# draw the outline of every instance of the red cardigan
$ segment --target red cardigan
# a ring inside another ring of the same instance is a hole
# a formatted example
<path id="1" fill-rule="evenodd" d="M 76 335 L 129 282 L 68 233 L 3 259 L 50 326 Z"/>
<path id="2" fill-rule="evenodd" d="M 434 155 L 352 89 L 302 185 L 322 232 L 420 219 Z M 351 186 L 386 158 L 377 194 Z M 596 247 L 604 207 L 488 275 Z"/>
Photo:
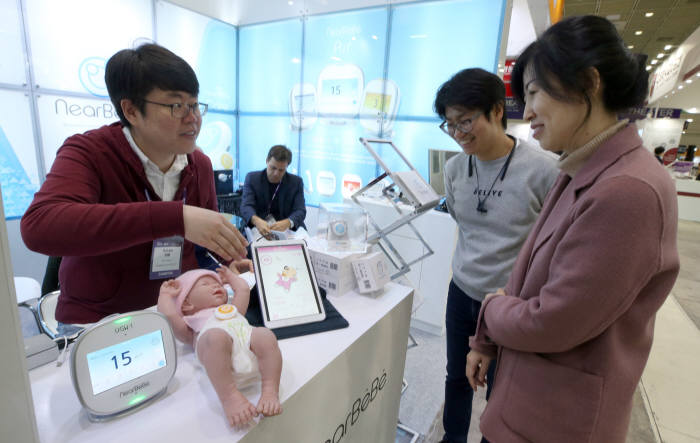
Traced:
<path id="1" fill-rule="evenodd" d="M 679 260 L 676 243 L 677 223 L 677 200 L 674 184 L 668 173 L 642 144 L 633 123 L 605 141 L 572 178 L 562 173 L 547 198 L 539 217 L 517 259 L 505 290 L 507 295 L 490 298 L 482 305 L 476 336 L 469 341 L 472 347 L 486 353 L 493 352 L 493 342 L 499 346 L 495 385 L 481 420 L 481 429 L 487 440 L 499 442 L 578 443 L 588 442 L 623 443 L 627 432 L 633 397 L 651 348 L 655 314 L 671 291 L 679 270 Z"/>
<path id="2" fill-rule="evenodd" d="M 147 180 L 142 163 L 126 140 L 120 122 L 107 126 L 69 137 L 59 150 L 50 172 L 21 221 L 22 238 L 29 249 L 43 254 L 63 257 L 59 273 L 61 291 L 56 312 L 57 320 L 67 323 L 85 323 L 98 321 L 106 315 L 142 309 L 156 304 L 161 280 L 148 280 L 153 239 L 184 234 L 183 205 L 183 189 L 187 204 L 217 210 L 212 166 L 209 157 L 197 150 L 188 155 L 188 166 L 181 172 L 180 183 L 173 202 L 162 202 Z M 182 272 L 197 267 L 193 244 L 185 240 L 182 264 Z M 151 200 L 146 199 L 146 189 Z"/>

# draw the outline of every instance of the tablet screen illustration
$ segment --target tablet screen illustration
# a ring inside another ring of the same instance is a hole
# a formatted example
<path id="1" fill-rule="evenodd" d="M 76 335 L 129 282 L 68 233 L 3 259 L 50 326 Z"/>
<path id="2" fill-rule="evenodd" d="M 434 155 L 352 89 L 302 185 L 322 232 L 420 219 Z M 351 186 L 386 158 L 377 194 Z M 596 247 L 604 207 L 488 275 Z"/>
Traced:
<path id="1" fill-rule="evenodd" d="M 285 245 L 283 246 L 263 246 L 256 248 L 259 262 L 262 287 L 269 320 L 281 320 L 289 318 L 313 315 L 321 312 L 314 290 L 310 275 L 310 269 L 301 245 Z"/>

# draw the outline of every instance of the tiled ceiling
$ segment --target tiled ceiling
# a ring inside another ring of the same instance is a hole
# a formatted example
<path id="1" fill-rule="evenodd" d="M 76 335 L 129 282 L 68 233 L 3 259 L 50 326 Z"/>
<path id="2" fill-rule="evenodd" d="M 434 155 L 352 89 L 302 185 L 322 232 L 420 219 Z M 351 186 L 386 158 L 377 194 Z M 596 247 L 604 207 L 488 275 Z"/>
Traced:
<path id="1" fill-rule="evenodd" d="M 650 61 L 662 53 L 668 55 L 692 33 L 700 24 L 700 0 L 565 0 L 564 7 L 564 16 L 593 14 L 606 17 L 614 23 L 627 45 L 633 45 L 632 51 L 647 54 Z M 666 45 L 673 45 L 669 50 L 664 49 Z M 650 17 L 646 17 L 646 13 L 654 13 Z M 637 35 L 638 30 L 642 33 Z"/>

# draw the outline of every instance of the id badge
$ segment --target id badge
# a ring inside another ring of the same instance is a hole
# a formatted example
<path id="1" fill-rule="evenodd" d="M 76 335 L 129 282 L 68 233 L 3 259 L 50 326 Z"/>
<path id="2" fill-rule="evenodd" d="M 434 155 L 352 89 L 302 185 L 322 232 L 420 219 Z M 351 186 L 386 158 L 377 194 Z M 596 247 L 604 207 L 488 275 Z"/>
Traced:
<path id="1" fill-rule="evenodd" d="M 182 253 L 184 242 L 184 238 L 179 236 L 174 236 L 154 240 L 153 245 L 151 259 L 150 279 L 153 280 L 177 277 L 181 272 L 181 265 Z"/>

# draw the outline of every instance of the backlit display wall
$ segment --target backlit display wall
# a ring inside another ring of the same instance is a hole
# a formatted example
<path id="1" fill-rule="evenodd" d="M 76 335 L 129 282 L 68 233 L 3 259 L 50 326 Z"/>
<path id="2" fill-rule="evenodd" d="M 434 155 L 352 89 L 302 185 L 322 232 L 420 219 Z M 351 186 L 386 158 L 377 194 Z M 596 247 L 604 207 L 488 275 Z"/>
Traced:
<path id="1" fill-rule="evenodd" d="M 248 172 L 264 168 L 267 151 L 273 144 L 285 144 L 293 151 L 293 161 L 289 169 L 304 179 L 307 203 L 337 202 L 381 173 L 376 163 L 359 142 L 359 137 L 392 139 L 424 177 L 428 177 L 428 149 L 459 149 L 438 127 L 439 122 L 431 107 L 438 86 L 461 68 L 480 67 L 495 72 L 506 0 L 441 0 L 385 6 L 236 27 L 161 0 L 73 0 L 67 3 L 50 0 L 0 0 L 0 97 L 4 105 L 0 110 L 0 175 L 6 218 L 20 218 L 52 165 L 56 152 L 67 137 L 118 120 L 107 94 L 103 76 L 106 60 L 118 50 L 154 40 L 189 61 L 200 81 L 200 101 L 209 105 L 197 143 L 218 169 L 233 169 L 240 185 Z M 397 159 L 386 156 L 393 170 L 406 169 Z"/>

